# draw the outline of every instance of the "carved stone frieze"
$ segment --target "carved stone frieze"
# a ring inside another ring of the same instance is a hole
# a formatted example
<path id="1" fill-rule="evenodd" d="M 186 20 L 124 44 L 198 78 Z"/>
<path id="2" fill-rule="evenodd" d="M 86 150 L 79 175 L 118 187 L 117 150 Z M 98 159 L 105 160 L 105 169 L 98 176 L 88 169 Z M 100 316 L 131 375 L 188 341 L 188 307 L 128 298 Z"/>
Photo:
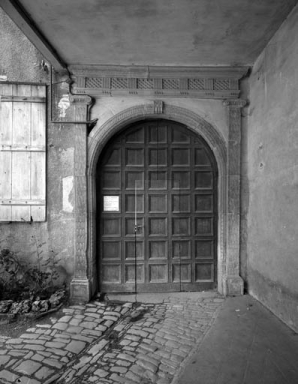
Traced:
<path id="1" fill-rule="evenodd" d="M 247 69 L 242 67 L 237 68 L 223 67 L 192 68 L 170 67 L 125 67 L 121 66 L 101 67 L 89 67 L 83 68 L 74 66 L 70 68 L 74 75 L 76 80 L 73 89 L 73 93 L 101 96 L 131 96 L 154 97 L 179 97 L 224 99 L 237 98 L 240 92 L 239 85 L 239 80 L 245 73 Z"/>

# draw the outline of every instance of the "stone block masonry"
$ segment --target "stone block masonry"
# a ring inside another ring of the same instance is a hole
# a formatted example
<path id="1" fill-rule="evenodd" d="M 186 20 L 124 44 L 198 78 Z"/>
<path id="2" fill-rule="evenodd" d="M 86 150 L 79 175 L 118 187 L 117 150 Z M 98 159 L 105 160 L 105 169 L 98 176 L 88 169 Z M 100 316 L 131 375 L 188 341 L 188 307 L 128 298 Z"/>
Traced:
<path id="1" fill-rule="evenodd" d="M 164 302 L 157 304 L 99 302 L 94 301 L 84 306 L 74 306 L 64 309 L 65 316 L 57 320 L 53 320 L 53 324 L 47 327 L 39 325 L 29 329 L 17 339 L 0 338 L 0 350 L 5 351 L 0 357 L 0 377 L 5 383 L 22 382 L 33 384 L 70 384 L 87 383 L 164 384 L 170 384 L 193 351 L 197 348 L 204 335 L 211 325 L 224 299 L 218 295 L 205 297 L 199 294 L 188 299 L 169 296 Z"/>

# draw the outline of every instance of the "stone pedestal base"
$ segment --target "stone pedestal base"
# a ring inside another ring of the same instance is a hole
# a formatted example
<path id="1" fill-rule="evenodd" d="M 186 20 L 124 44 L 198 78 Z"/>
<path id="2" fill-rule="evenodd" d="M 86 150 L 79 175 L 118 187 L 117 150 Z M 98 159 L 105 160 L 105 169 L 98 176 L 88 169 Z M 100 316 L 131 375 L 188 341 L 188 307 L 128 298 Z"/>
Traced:
<path id="1" fill-rule="evenodd" d="M 86 303 L 90 301 L 91 297 L 90 281 L 87 279 L 78 279 L 74 278 L 71 282 L 70 287 L 70 298 L 71 302 L 75 304 Z"/>
<path id="2" fill-rule="evenodd" d="M 239 276 L 227 276 L 224 283 L 224 295 L 229 296 L 238 296 L 243 295 L 244 291 L 244 284 L 243 279 Z"/>

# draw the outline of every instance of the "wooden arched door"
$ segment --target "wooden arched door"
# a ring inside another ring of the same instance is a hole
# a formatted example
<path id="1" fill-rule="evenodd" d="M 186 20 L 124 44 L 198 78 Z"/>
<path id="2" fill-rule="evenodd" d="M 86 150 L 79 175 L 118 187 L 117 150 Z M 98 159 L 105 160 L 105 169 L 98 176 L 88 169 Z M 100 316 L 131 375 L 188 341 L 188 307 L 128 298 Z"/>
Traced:
<path id="1" fill-rule="evenodd" d="M 164 120 L 150 120 L 134 124 L 114 137 L 110 141 L 105 148 L 98 163 L 97 183 L 98 201 L 98 257 L 99 285 L 100 292 L 131 292 L 136 290 L 140 292 L 165 291 L 193 291 L 216 288 L 217 242 L 217 168 L 212 152 L 204 140 L 181 124 Z"/>

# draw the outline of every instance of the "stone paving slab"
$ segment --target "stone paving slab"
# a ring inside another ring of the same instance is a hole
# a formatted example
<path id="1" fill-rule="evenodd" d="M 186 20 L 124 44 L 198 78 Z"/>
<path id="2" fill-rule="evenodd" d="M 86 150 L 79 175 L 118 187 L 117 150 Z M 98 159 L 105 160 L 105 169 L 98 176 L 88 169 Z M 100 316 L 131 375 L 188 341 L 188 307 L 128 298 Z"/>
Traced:
<path id="1" fill-rule="evenodd" d="M 289 328 L 258 302 L 248 295 L 236 297 L 227 297 L 222 309 L 201 344 L 185 365 L 179 376 L 174 380 L 174 384 L 226 384 L 298 384 L 298 334 Z"/>
<path id="2" fill-rule="evenodd" d="M 53 324 L 48 326 L 40 325 L 29 329 L 16 340 L 0 336 L 0 352 L 0 368 L 0 383 L 52 384 L 122 383 L 129 384 L 170 384 L 187 358 L 198 345 L 213 322 L 224 300 L 220 295 L 191 295 L 169 295 L 160 302 L 150 303 L 118 302 L 114 301 L 100 302 L 95 300 L 88 304 L 71 306 L 63 310 L 64 316 L 57 320 L 53 319 Z"/>

